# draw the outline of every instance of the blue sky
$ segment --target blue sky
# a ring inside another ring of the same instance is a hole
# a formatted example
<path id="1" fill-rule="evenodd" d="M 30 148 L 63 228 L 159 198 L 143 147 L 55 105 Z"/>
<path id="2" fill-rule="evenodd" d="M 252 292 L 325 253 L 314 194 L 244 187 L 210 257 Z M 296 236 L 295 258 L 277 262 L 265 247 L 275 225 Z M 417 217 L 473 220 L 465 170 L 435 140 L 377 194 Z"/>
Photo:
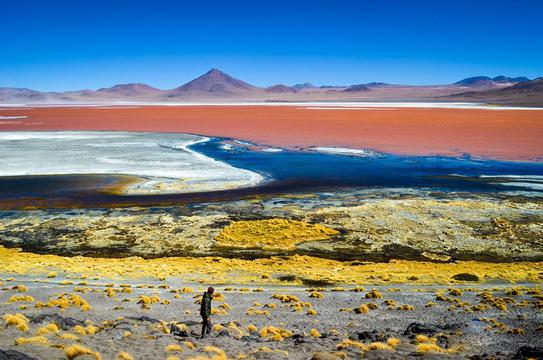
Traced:
<path id="1" fill-rule="evenodd" d="M 477 75 L 543 76 L 543 0 L 487 0 L 321 1 L 167 1 L 163 0 L 143 1 L 85 1 L 7 0 L 0 3 L 0 86 L 25 87 L 41 90 L 69 90 L 104 87 L 127 82 L 144 82 L 160 88 L 176 87 L 214 67 L 253 84 L 263 86 L 279 83 L 291 84 L 308 81 L 320 85 L 356 84 L 375 81 L 408 84 L 429 84 L 450 83 L 465 77 Z"/>

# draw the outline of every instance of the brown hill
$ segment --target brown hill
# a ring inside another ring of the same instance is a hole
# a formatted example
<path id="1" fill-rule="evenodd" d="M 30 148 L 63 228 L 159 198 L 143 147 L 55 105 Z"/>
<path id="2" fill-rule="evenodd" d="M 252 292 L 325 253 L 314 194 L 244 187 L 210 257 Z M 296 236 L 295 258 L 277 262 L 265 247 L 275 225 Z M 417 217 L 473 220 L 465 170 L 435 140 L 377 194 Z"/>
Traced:
<path id="1" fill-rule="evenodd" d="M 278 84 L 278 85 L 271 86 L 265 89 L 266 92 L 271 93 L 296 93 L 297 91 L 294 87 L 290 87 L 282 84 Z"/>
<path id="2" fill-rule="evenodd" d="M 363 84 L 359 84 L 357 85 L 353 85 L 343 90 L 345 92 L 363 92 L 370 91 L 370 89 L 367 85 Z"/>
<path id="3" fill-rule="evenodd" d="M 115 95 L 131 97 L 136 96 L 141 96 L 154 95 L 158 94 L 162 92 L 162 90 L 153 87 L 146 84 L 140 83 L 129 83 L 127 84 L 120 84 L 107 88 L 102 88 L 97 90 L 97 92 L 102 93 L 114 94 Z"/>
<path id="4" fill-rule="evenodd" d="M 541 77 L 530 81 L 521 82 L 511 86 L 499 89 L 495 89 L 482 91 L 472 91 L 453 94 L 448 97 L 452 99 L 456 99 L 474 101 L 481 101 L 512 104 L 523 105 L 530 105 L 543 106 L 543 77 Z"/>
<path id="5" fill-rule="evenodd" d="M 230 95 L 249 92 L 258 89 L 258 88 L 235 78 L 219 70 L 214 68 L 203 75 L 183 85 L 168 92 L 168 97 L 188 95 L 200 95 L 207 94 L 215 96 Z"/>

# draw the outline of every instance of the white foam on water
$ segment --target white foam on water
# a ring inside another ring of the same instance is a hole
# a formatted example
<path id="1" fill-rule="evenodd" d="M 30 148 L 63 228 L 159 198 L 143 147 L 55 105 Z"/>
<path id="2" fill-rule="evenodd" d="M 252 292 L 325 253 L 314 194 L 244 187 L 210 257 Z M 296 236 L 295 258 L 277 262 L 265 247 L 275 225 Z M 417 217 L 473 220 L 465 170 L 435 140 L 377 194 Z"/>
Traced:
<path id="1" fill-rule="evenodd" d="M 495 183 L 493 184 L 497 184 L 505 186 L 520 187 L 529 189 L 534 190 L 539 190 L 539 191 L 543 190 L 543 183 L 522 182 L 518 181 L 520 182 L 505 182 Z"/>
<path id="2" fill-rule="evenodd" d="M 312 106 L 314 107 L 309 107 L 299 108 L 297 109 L 318 110 L 398 110 L 397 108 L 371 107 L 346 107 L 348 106 L 342 107 L 327 107 L 319 106 L 321 107 Z"/>
<path id="3" fill-rule="evenodd" d="M 480 175 L 480 178 L 503 178 L 507 179 L 524 180 L 529 180 L 535 182 L 543 182 L 543 175 Z"/>
<path id="4" fill-rule="evenodd" d="M 376 156 L 378 154 L 370 150 L 356 149 L 349 148 L 333 147 L 311 147 L 310 150 L 316 151 L 321 153 L 341 155 L 355 156 L 368 157 Z"/>
<path id="5" fill-rule="evenodd" d="M 23 119 L 29 117 L 27 116 L 0 116 L 0 120 L 10 120 Z"/>
<path id="6" fill-rule="evenodd" d="M 51 132 L 0 132 L 0 176 L 80 174 L 115 174 L 134 175 L 147 178 L 147 181 L 127 189 L 127 193 L 172 193 L 220 190 L 252 186 L 264 180 L 260 174 L 248 170 L 236 168 L 220 161 L 215 160 L 190 149 L 189 146 L 210 140 L 209 138 L 186 134 L 162 133 L 82 131 Z"/>

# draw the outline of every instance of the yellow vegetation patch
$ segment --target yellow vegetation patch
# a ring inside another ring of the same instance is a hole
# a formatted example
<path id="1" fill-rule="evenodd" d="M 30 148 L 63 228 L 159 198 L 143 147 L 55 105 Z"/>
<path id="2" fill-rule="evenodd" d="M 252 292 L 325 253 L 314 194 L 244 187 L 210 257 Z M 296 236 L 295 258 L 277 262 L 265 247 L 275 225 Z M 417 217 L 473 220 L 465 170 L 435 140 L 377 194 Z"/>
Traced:
<path id="1" fill-rule="evenodd" d="M 28 290 L 26 286 L 22 285 L 16 285 L 12 287 L 13 290 L 17 290 L 19 292 L 27 292 Z"/>
<path id="2" fill-rule="evenodd" d="M 369 309 L 367 305 L 363 304 L 358 307 L 354 309 L 354 312 L 358 314 L 363 314 L 368 313 Z"/>
<path id="3" fill-rule="evenodd" d="M 336 346 L 338 350 L 345 350 L 350 348 L 354 348 L 358 349 L 362 352 L 367 350 L 367 346 L 361 342 L 348 339 L 344 339 L 343 341 L 338 344 Z"/>
<path id="4" fill-rule="evenodd" d="M 393 351 L 394 349 L 394 348 L 387 344 L 380 342 L 372 342 L 367 346 L 367 350 L 380 350 Z"/>
<path id="5" fill-rule="evenodd" d="M 38 329 L 37 334 L 40 335 L 44 335 L 49 334 L 51 333 L 56 334 L 59 332 L 59 328 L 56 324 L 52 323 L 50 323 L 45 326 Z"/>
<path id="6" fill-rule="evenodd" d="M 71 360 L 75 358 L 80 356 L 87 355 L 93 356 L 96 360 L 101 360 L 101 355 L 97 352 L 95 352 L 88 348 L 77 344 L 74 344 L 64 349 L 67 360 Z"/>
<path id="7" fill-rule="evenodd" d="M 61 335 L 60 334 L 60 338 L 65 340 L 78 341 L 79 339 L 76 335 L 69 333 L 65 333 Z"/>
<path id="8" fill-rule="evenodd" d="M 437 340 L 436 338 L 431 338 L 421 334 L 415 336 L 417 337 L 415 338 L 416 342 L 420 344 L 423 343 L 430 344 L 434 344 L 438 341 Z"/>
<path id="9" fill-rule="evenodd" d="M 165 351 L 168 352 L 183 352 L 183 348 L 178 344 L 171 344 L 167 346 L 166 345 Z"/>
<path id="10" fill-rule="evenodd" d="M 295 220 L 273 219 L 263 220 L 238 221 L 229 225 L 222 229 L 215 239 L 220 245 L 232 247 L 251 248 L 278 249 L 294 249 L 296 244 L 303 242 L 319 240 L 327 240 L 332 236 L 340 233 L 335 230 L 319 224 L 311 224 L 304 222 Z"/>
<path id="11" fill-rule="evenodd" d="M 180 278 L 187 280 L 202 276 L 214 282 L 229 282 L 259 284 L 280 284 L 280 280 L 274 277 L 262 278 L 261 274 L 283 273 L 286 269 L 297 278 L 324 279 L 332 283 L 358 284 L 393 283 L 403 283 L 409 275 L 415 274 L 421 278 L 415 282 L 423 284 L 448 284 L 455 281 L 451 277 L 460 272 L 469 272 L 476 273 L 483 279 L 492 281 L 497 279 L 512 282 L 525 282 L 540 283 L 543 279 L 540 273 L 543 266 L 543 262 L 497 263 L 489 263 L 470 261 L 461 261 L 454 263 L 445 263 L 393 260 L 386 263 L 363 263 L 352 267 L 351 263 L 306 256 L 275 257 L 250 260 L 214 257 L 195 258 L 173 257 L 153 259 L 145 259 L 134 257 L 119 259 L 109 258 L 69 257 L 34 254 L 0 246 L 0 273 L 16 274 L 46 274 L 55 268 L 59 273 L 75 274 L 79 276 L 85 274 L 90 277 L 118 277 L 120 273 L 125 278 L 130 279 L 151 277 L 166 273 L 170 277 Z"/>
<path id="12" fill-rule="evenodd" d="M 416 352 L 419 354 L 423 354 L 429 352 L 442 352 L 444 351 L 442 348 L 435 344 L 431 343 L 421 343 L 416 346 Z"/>
<path id="13" fill-rule="evenodd" d="M 124 352 L 120 352 L 117 358 L 117 360 L 134 360 L 134 359 L 131 355 L 126 352 L 122 351 Z"/>
<path id="14" fill-rule="evenodd" d="M 401 343 L 400 339 L 392 337 L 387 340 L 387 345 L 392 346 L 390 347 L 395 348 Z"/>
<path id="15" fill-rule="evenodd" d="M 322 298 L 324 297 L 322 293 L 314 291 L 315 292 L 313 292 L 308 296 L 311 298 Z"/>
<path id="16" fill-rule="evenodd" d="M 312 328 L 310 331 L 310 335 L 317 338 L 320 338 L 321 336 L 320 332 L 316 329 Z"/>
<path id="17" fill-rule="evenodd" d="M 269 339 L 277 341 L 282 341 L 286 338 L 288 338 L 292 336 L 292 332 L 282 328 L 272 326 L 268 326 L 263 328 L 262 328 L 259 333 L 260 337 Z"/>
<path id="18" fill-rule="evenodd" d="M 15 345 L 21 345 L 30 343 L 45 346 L 49 346 L 49 344 L 48 339 L 43 336 L 33 336 L 35 337 L 30 337 L 26 338 L 22 337 L 16 339 L 14 342 Z"/>
<path id="19" fill-rule="evenodd" d="M 10 326 L 14 326 L 19 330 L 25 332 L 29 330 L 28 321 L 28 319 L 23 315 L 18 313 L 16 314 L 5 314 L 3 317 L 4 321 L 5 319 L 6 327 Z"/>
<path id="20" fill-rule="evenodd" d="M 14 295 L 9 298 L 8 303 L 21 302 L 34 302 L 35 300 L 32 296 L 28 295 Z"/>

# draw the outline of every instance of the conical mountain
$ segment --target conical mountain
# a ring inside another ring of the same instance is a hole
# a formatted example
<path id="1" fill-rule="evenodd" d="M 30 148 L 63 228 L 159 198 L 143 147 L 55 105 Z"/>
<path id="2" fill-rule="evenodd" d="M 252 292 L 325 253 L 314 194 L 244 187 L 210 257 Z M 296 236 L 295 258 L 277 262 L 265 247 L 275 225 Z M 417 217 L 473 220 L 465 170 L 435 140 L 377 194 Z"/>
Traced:
<path id="1" fill-rule="evenodd" d="M 203 94 L 218 95 L 223 95 L 236 94 L 259 89 L 254 86 L 233 77 L 225 73 L 218 69 L 214 68 L 203 75 L 181 86 L 170 91 L 170 95 L 199 95 Z"/>

